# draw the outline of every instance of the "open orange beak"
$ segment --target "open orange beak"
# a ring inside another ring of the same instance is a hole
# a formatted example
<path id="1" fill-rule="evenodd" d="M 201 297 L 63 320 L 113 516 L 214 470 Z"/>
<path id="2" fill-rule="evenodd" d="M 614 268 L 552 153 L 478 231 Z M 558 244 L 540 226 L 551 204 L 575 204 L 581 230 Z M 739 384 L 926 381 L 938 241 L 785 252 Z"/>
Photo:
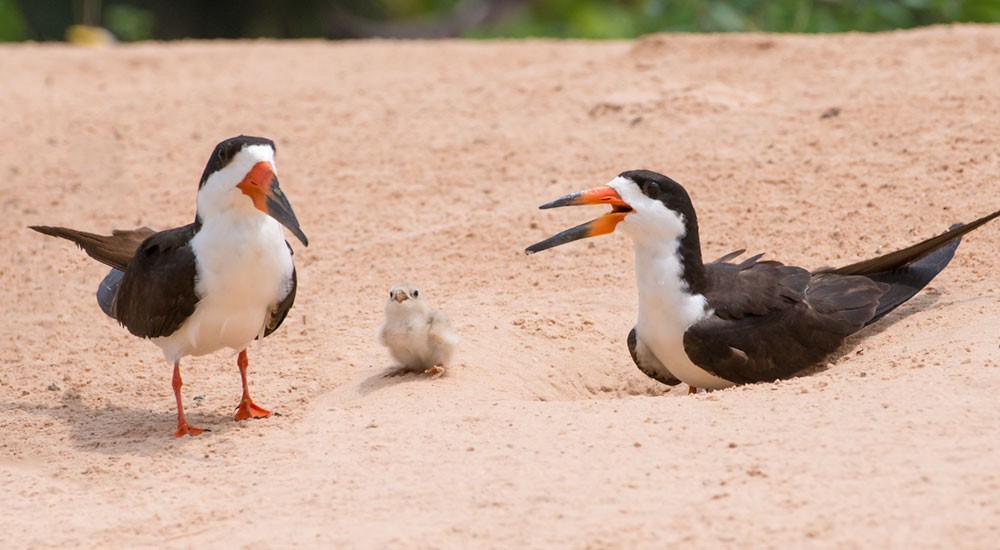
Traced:
<path id="1" fill-rule="evenodd" d="M 614 189 L 608 186 L 604 186 L 564 196 L 539 207 L 541 209 L 547 209 L 565 206 L 609 204 L 613 207 L 612 211 L 596 219 L 569 229 L 530 246 L 524 251 L 527 255 L 580 239 L 612 233 L 617 225 L 629 214 L 634 211 L 620 196 Z"/>
<path id="2" fill-rule="evenodd" d="M 278 180 L 270 163 L 266 162 L 258 162 L 237 186 L 243 193 L 251 198 L 255 207 L 273 218 L 288 229 L 304 246 L 308 246 L 308 239 L 299 227 L 299 223 L 290 204 L 279 186 Z"/>

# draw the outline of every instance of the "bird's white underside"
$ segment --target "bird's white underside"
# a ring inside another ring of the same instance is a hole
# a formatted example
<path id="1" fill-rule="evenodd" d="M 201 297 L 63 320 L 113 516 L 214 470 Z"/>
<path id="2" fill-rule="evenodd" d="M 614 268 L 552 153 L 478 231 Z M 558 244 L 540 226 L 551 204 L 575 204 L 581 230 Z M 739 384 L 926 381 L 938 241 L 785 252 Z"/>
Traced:
<path id="1" fill-rule="evenodd" d="M 683 335 L 690 326 L 711 314 L 704 296 L 690 293 L 682 277 L 683 267 L 677 253 L 681 239 L 685 233 L 684 221 L 681 215 L 669 209 L 662 202 L 646 197 L 634 182 L 619 176 L 609 184 L 635 211 L 624 218 L 616 227 L 633 240 L 635 248 L 635 266 L 638 295 L 638 318 L 636 326 L 637 336 L 669 372 L 662 374 L 676 378 L 687 384 L 700 388 L 719 389 L 732 386 L 732 382 L 713 375 L 691 362 L 684 350 Z"/>
<path id="2" fill-rule="evenodd" d="M 194 313 L 172 335 L 152 340 L 163 350 L 168 361 L 175 362 L 188 355 L 203 355 L 227 347 L 238 351 L 244 349 L 263 331 L 270 310 L 289 293 L 293 268 L 292 258 L 279 223 L 254 207 L 251 199 L 235 186 L 257 162 L 274 162 L 273 150 L 269 146 L 255 145 L 242 150 L 226 168 L 211 176 L 198 194 L 198 210 L 203 226 L 191 242 L 196 258 L 196 293 L 200 299 Z"/>

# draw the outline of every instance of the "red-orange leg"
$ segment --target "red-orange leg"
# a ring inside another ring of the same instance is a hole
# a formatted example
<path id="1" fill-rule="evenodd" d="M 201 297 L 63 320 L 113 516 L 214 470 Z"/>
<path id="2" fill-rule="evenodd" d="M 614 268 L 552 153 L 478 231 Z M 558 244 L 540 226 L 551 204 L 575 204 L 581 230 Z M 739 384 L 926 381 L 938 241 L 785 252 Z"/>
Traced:
<path id="1" fill-rule="evenodd" d="M 248 360 L 246 350 L 242 350 L 239 354 L 238 359 L 238 365 L 242 381 L 242 397 L 240 402 L 236 409 L 235 420 L 239 421 L 251 418 L 264 418 L 270 415 L 271 412 L 255 404 L 250 397 L 248 390 L 247 377 L 246 373 L 248 365 Z"/>
<path id="2" fill-rule="evenodd" d="M 194 427 L 187 423 L 184 412 L 181 392 L 181 388 L 183 384 L 179 369 L 179 361 L 174 364 L 172 384 L 176 399 L 178 427 L 174 435 L 176 437 L 181 437 L 185 435 L 189 435 L 193 436 L 201 434 L 205 430 Z"/>

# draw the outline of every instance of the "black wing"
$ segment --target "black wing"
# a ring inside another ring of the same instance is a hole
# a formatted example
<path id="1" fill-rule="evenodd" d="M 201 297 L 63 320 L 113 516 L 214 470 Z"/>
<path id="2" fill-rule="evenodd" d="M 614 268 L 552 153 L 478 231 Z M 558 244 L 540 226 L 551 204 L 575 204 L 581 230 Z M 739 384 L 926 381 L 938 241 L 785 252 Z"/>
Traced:
<path id="1" fill-rule="evenodd" d="M 679 384 L 680 380 L 673 376 L 670 372 L 637 336 L 636 328 L 633 328 L 628 335 L 627 342 L 628 348 L 632 359 L 641 372 L 653 379 L 667 385 L 673 386 Z"/>
<path id="2" fill-rule="evenodd" d="M 195 293 L 196 261 L 190 242 L 197 229 L 195 223 L 185 226 L 156 233 L 148 237 L 139 246 L 124 272 L 118 287 L 113 306 L 114 317 L 134 335 L 144 338 L 152 338 L 168 336 L 177 330 L 194 311 L 199 299 Z"/>
<path id="3" fill-rule="evenodd" d="M 265 327 L 264 337 L 266 337 L 278 329 L 286 317 L 294 302 L 297 288 L 297 275 L 293 264 L 291 280 L 288 294 L 282 300 L 276 304 L 275 308 L 271 311 Z M 286 240 L 286 246 L 288 246 L 290 253 L 294 256 L 294 251 Z"/>
<path id="4" fill-rule="evenodd" d="M 769 261 L 760 263 L 758 255 L 737 264 L 717 262 L 706 265 L 708 287 L 705 296 L 714 314 L 690 327 L 684 337 L 685 351 L 694 363 L 709 372 L 736 383 L 771 381 L 793 375 L 817 363 L 837 348 L 847 336 L 864 326 L 875 314 L 880 298 L 889 287 L 866 277 L 831 273 L 812 274 L 804 269 Z"/>

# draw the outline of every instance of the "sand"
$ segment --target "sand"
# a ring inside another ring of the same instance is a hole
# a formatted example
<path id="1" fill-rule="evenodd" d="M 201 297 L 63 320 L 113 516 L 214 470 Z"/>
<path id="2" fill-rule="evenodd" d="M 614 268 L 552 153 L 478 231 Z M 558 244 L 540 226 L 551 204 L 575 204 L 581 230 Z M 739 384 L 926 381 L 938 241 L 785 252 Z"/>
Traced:
<path id="1" fill-rule="evenodd" d="M 1000 26 L 956 26 L 872 35 L 660 35 L 634 41 L 248 42 L 143 43 L 98 50 L 34 44 L 0 46 L 1 229 L 0 408 L 0 547 L 491 547 L 646 548 L 775 547 L 983 548 L 1000 541 L 1000 223 L 989 224 L 964 240 L 952 264 L 918 297 L 849 341 L 829 363 L 806 377 L 695 395 L 648 380 L 631 363 L 624 340 L 637 315 L 632 250 L 627 237 L 613 234 L 525 257 L 523 247 L 605 210 L 581 208 L 539 212 L 535 206 L 568 192 L 603 184 L 626 169 L 649 168 L 669 174 L 688 188 L 698 209 L 706 258 L 742 248 L 806 268 L 844 264 L 904 246 L 1000 208 Z M 281 415 L 237 424 L 231 418 L 240 393 L 234 353 L 224 351 L 182 362 L 189 419 L 211 433 L 177 440 L 169 367 L 155 345 L 135 339 L 99 311 L 93 294 L 106 269 L 67 243 L 30 232 L 29 223 L 90 229 L 179 226 L 193 219 L 196 183 L 214 143 L 242 132 L 276 140 L 280 180 L 312 244 L 294 249 L 300 284 L 297 302 L 281 330 L 250 350 L 251 389 L 257 402 Z M 389 287 L 404 278 L 418 282 L 427 301 L 451 315 L 461 338 L 455 365 L 441 379 L 382 377 L 396 366 L 375 338 Z"/>

